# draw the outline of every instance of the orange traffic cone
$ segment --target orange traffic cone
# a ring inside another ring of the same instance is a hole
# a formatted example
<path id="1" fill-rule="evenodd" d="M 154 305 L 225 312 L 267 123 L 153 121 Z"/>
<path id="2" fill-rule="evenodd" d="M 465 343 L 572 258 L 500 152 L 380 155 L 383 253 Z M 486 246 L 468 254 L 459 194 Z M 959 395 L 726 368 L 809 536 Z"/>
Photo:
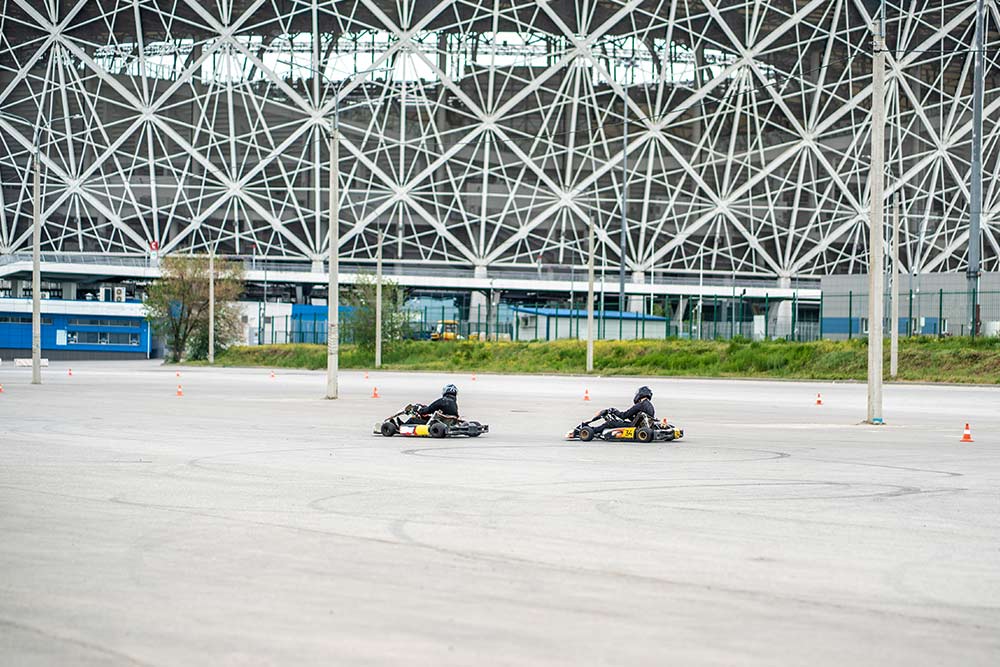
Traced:
<path id="1" fill-rule="evenodd" d="M 589 401 L 591 400 L 589 396 L 589 389 L 585 389 L 585 391 L 583 399 L 585 401 Z"/>
<path id="2" fill-rule="evenodd" d="M 368 371 L 365 371 L 364 374 L 364 379 L 369 379 L 369 375 Z"/>
<path id="3" fill-rule="evenodd" d="M 960 442 L 970 442 L 968 443 L 974 442 L 972 437 L 969 423 L 966 422 L 963 435 Z"/>
<path id="4" fill-rule="evenodd" d="M 275 374 L 273 370 L 270 373 L 270 377 L 272 380 L 275 379 Z"/>
<path id="5" fill-rule="evenodd" d="M 375 398 L 376 399 L 381 397 L 378 393 L 377 387 L 373 387 L 373 390 L 371 398 Z"/>
<path id="6" fill-rule="evenodd" d="M 177 385 L 176 396 L 179 397 L 183 397 L 183 393 L 182 388 L 180 384 Z"/>
<path id="7" fill-rule="evenodd" d="M 472 381 L 476 381 L 476 374 L 474 371 L 472 374 Z"/>
<path id="8" fill-rule="evenodd" d="M 70 377 L 74 376 L 73 375 L 71 367 L 68 371 L 68 376 Z"/>
<path id="9" fill-rule="evenodd" d="M 179 378 L 181 374 L 180 373 L 179 371 L 176 371 L 174 376 Z"/>
<path id="10" fill-rule="evenodd" d="M 816 401 L 815 404 L 818 405 L 823 405 L 823 402 L 820 393 L 817 393 Z"/>
<path id="11" fill-rule="evenodd" d="M 2 385 L 0 385 L 0 393 L 4 393 L 4 390 Z"/>

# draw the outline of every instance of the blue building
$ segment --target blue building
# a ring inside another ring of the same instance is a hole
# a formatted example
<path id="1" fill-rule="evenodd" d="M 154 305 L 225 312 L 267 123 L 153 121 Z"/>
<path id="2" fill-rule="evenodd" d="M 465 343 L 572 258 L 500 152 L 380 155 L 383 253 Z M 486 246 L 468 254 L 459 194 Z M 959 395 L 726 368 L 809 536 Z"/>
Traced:
<path id="1" fill-rule="evenodd" d="M 42 324 L 41 329 L 42 357 L 50 359 L 143 359 L 153 357 L 153 343 L 142 302 L 118 302 L 51 300 L 43 299 L 41 303 Z M 0 298 L 0 359 L 31 357 L 31 300 L 23 298 Z"/>

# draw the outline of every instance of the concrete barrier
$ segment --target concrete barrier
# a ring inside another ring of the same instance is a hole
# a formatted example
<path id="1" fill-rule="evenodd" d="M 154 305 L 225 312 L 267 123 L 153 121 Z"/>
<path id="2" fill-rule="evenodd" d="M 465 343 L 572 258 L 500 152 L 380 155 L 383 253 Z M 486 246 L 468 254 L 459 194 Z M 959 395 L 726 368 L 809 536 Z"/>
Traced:
<path id="1" fill-rule="evenodd" d="M 32 367 L 32 358 L 14 358 L 15 367 Z M 48 367 L 50 361 L 46 358 L 41 358 L 40 363 L 41 367 Z"/>

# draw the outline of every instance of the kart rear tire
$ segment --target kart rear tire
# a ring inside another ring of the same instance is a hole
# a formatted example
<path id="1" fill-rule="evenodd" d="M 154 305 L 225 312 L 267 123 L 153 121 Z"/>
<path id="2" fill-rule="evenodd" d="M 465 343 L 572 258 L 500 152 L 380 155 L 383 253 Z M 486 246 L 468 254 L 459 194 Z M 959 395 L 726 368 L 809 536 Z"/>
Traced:
<path id="1" fill-rule="evenodd" d="M 384 421 L 381 426 L 381 434 L 385 437 L 391 437 L 395 435 L 398 431 L 397 427 L 393 422 L 389 421 Z"/>
<path id="2" fill-rule="evenodd" d="M 636 430 L 635 435 L 636 440 L 643 443 L 648 443 L 652 441 L 654 437 L 653 430 L 646 427 L 643 427 Z"/>
<path id="3" fill-rule="evenodd" d="M 579 429 L 579 439 L 584 442 L 592 441 L 595 435 L 594 431 L 588 427 L 583 427 Z"/>
<path id="4" fill-rule="evenodd" d="M 447 434 L 448 429 L 442 422 L 436 422 L 431 424 L 428 430 L 429 437 L 438 438 L 444 438 Z"/>
<path id="5" fill-rule="evenodd" d="M 469 422 L 469 429 L 468 433 L 469 437 L 479 437 L 482 433 L 482 427 L 480 423 L 476 422 Z"/>

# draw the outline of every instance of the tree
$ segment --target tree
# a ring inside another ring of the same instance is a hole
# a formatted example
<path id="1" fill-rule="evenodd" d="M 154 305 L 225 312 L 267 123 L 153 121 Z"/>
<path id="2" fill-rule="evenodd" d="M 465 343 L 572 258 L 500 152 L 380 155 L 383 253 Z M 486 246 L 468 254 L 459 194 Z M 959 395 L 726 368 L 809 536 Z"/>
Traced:
<path id="1" fill-rule="evenodd" d="M 209 260 L 207 256 L 168 256 L 161 261 L 162 276 L 150 286 L 145 303 L 147 317 L 156 331 L 165 337 L 170 360 L 176 362 L 187 356 L 195 356 L 201 346 L 207 351 L 209 308 Z M 215 260 L 215 334 L 217 347 L 221 348 L 235 340 L 241 328 L 240 311 L 236 301 L 243 290 L 243 268 L 239 262 Z"/>
<path id="2" fill-rule="evenodd" d="M 349 339 L 361 347 L 367 349 L 374 349 L 376 336 L 375 328 L 376 312 L 376 277 L 370 274 L 361 273 L 352 289 L 344 294 L 344 304 L 354 309 L 349 320 L 345 323 Z M 408 328 L 408 318 L 402 307 L 404 296 L 403 289 L 395 282 L 383 279 L 382 290 L 382 334 L 383 342 L 397 341 L 403 338 Z"/>

